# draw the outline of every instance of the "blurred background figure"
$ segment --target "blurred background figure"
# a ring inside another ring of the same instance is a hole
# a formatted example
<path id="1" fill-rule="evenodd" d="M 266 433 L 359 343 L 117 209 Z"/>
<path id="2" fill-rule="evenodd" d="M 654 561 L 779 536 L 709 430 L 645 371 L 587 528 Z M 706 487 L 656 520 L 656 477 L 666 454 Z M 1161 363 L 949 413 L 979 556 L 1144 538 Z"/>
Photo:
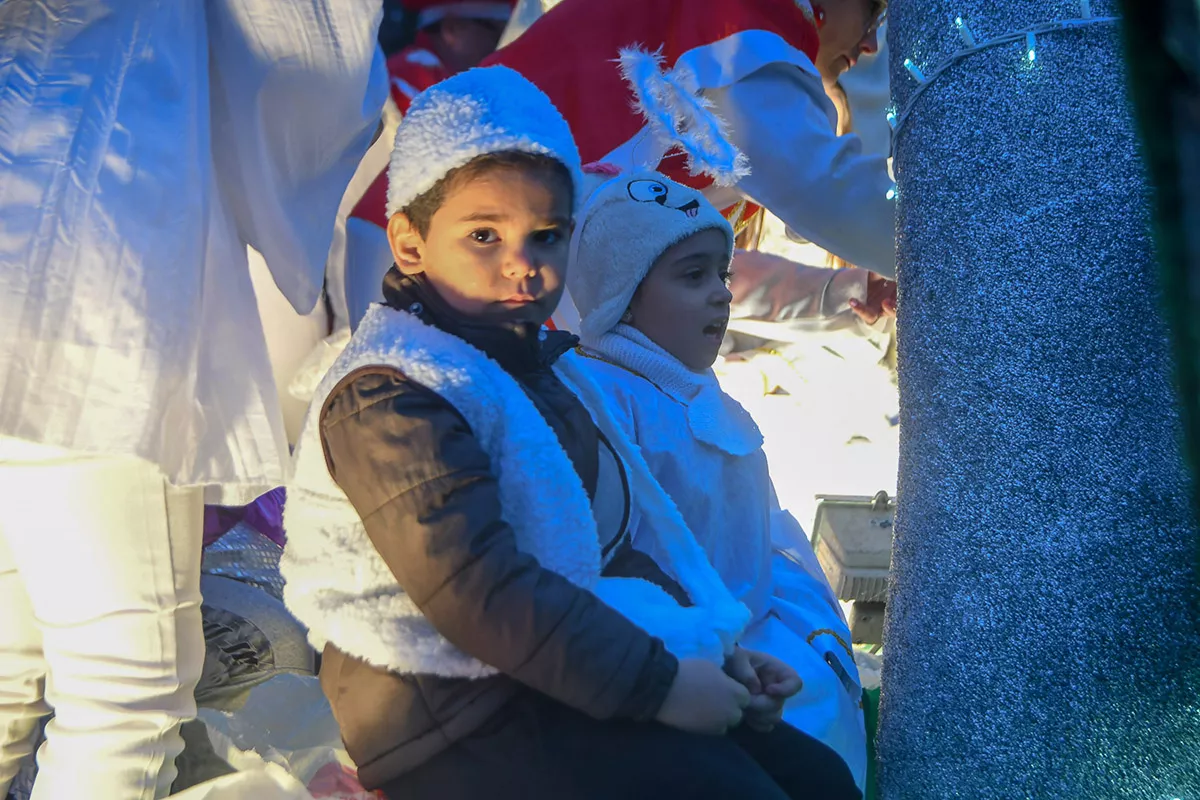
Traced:
<path id="1" fill-rule="evenodd" d="M 0 5 L 0 62 L 14 67 L 0 71 L 0 211 L 6 233 L 0 245 L 0 796 L 31 753 L 40 718 L 55 711 L 39 753 L 35 800 L 79 797 L 150 798 L 166 796 L 174 778 L 181 722 L 195 715 L 194 689 L 205 659 L 199 586 L 204 502 L 245 503 L 289 477 L 289 450 L 246 254 L 249 246 L 261 253 L 272 281 L 295 313 L 309 313 L 319 299 L 339 201 L 375 130 L 386 93 L 384 63 L 376 48 L 380 3 L 213 0 L 202 4 L 88 0 L 10 0 Z"/>

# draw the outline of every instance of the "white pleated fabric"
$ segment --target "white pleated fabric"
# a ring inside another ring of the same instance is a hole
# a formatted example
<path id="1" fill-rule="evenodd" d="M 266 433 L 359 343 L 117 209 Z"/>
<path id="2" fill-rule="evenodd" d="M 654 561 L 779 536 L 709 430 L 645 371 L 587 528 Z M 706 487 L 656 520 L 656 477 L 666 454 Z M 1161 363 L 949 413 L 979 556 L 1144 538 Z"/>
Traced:
<path id="1" fill-rule="evenodd" d="M 309 312 L 319 298 L 338 202 L 376 128 L 387 90 L 385 67 L 374 43 L 381 11 L 379 0 L 8 0 L 0 4 L 0 434 L 92 453 L 133 455 L 154 462 L 173 484 L 214 486 L 209 498 L 238 503 L 286 480 L 289 461 L 277 395 L 247 265 L 247 245 L 263 253 L 278 286 L 298 311 Z"/>

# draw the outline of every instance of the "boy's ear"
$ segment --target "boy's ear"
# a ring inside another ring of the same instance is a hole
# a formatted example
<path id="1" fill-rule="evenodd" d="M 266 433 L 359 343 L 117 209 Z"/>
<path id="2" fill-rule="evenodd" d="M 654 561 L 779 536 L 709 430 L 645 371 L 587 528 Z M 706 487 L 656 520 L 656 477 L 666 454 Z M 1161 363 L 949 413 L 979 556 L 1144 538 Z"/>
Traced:
<path id="1" fill-rule="evenodd" d="M 419 232 L 404 213 L 398 212 L 388 220 L 387 235 L 396 265 L 403 274 L 413 275 L 424 271 L 424 263 L 425 243 Z"/>

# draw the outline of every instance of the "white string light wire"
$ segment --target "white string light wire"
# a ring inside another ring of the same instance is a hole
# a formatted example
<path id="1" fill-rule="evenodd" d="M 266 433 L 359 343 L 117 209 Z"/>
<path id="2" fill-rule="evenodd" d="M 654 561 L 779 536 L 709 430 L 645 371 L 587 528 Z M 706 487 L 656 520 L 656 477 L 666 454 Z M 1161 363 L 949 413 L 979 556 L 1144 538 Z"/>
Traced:
<path id="1" fill-rule="evenodd" d="M 946 58 L 927 75 L 910 59 L 905 59 L 904 67 L 918 84 L 899 113 L 888 111 L 888 119 L 893 129 L 892 144 L 893 154 L 896 142 L 916 104 L 925 90 L 954 65 L 967 57 L 984 50 L 1010 43 L 1024 41 L 1026 46 L 1026 59 L 1031 64 L 1037 60 L 1036 39 L 1038 35 L 1061 31 L 1078 29 L 1092 25 L 1118 22 L 1120 17 L 1091 17 L 1090 0 L 1081 0 L 1082 18 L 1048 22 L 1026 30 L 1007 33 L 985 41 L 979 41 L 963 17 L 956 17 L 955 28 L 966 47 Z"/>

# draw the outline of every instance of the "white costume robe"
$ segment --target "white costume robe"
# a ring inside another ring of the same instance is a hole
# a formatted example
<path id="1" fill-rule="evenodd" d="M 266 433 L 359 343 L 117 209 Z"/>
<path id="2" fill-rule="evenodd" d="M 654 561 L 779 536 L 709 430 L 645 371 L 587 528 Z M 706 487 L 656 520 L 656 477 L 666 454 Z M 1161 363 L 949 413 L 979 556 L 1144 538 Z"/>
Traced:
<path id="1" fill-rule="evenodd" d="M 270 365 L 247 267 L 247 244 L 263 254 L 280 289 L 299 312 L 310 312 L 320 295 L 335 214 L 347 184 L 377 127 L 387 88 L 383 62 L 375 47 L 379 2 L 329 2 L 93 0 L 8 1 L 0 9 L 0 188 L 0 434 L 90 453 L 137 456 L 156 464 L 173 483 L 223 486 L 225 501 L 237 502 L 285 481 L 288 454 Z"/>

